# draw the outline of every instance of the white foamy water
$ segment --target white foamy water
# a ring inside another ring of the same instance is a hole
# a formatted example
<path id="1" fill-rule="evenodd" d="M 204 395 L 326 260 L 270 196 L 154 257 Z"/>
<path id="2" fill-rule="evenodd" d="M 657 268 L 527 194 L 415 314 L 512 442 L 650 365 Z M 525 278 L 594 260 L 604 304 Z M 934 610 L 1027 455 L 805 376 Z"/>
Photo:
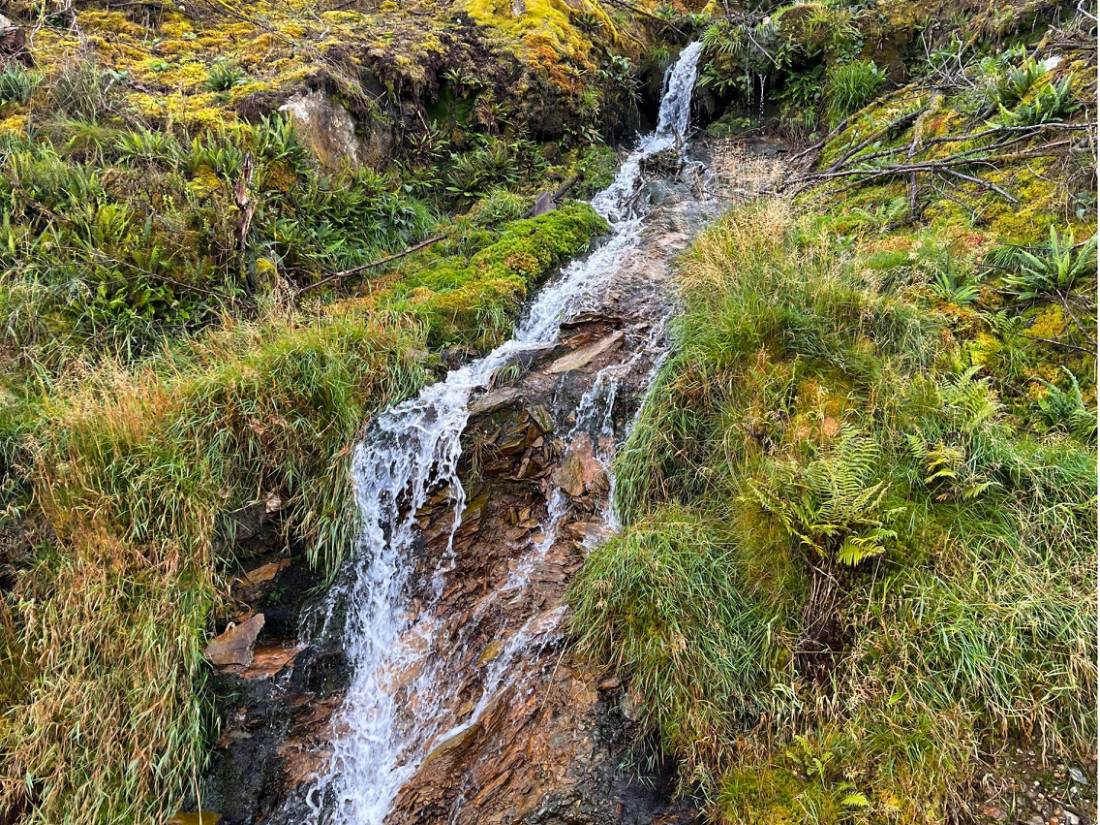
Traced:
<path id="1" fill-rule="evenodd" d="M 400 788 L 414 773 L 432 744 L 445 736 L 446 663 L 430 653 L 436 628 L 430 620 L 417 622 L 407 594 L 411 551 L 417 537 L 416 513 L 433 493 L 447 486 L 455 503 L 451 542 L 460 525 L 466 498 L 457 471 L 472 394 L 486 387 L 496 371 L 523 353 L 556 341 L 561 325 L 611 281 L 625 256 L 637 247 L 648 206 L 640 196 L 642 161 L 655 153 L 684 146 L 690 121 L 691 97 L 701 45 L 696 43 L 685 48 L 667 76 L 657 126 L 624 161 L 614 182 L 592 200 L 592 206 L 609 221 L 610 235 L 597 250 L 566 267 L 558 278 L 541 290 L 510 341 L 379 416 L 355 451 L 352 469 L 363 529 L 350 577 L 329 599 L 327 621 L 334 621 L 336 603 L 345 605 L 347 612 L 341 638 L 353 671 L 352 683 L 336 719 L 334 749 L 328 772 L 309 793 L 314 822 L 329 825 L 382 825 Z M 554 614 L 541 625 L 526 624 L 496 661 L 484 681 L 483 696 L 466 724 L 475 719 L 515 658 L 553 632 L 560 617 Z M 598 379 L 579 412 L 578 420 L 588 423 L 598 413 L 597 433 L 608 429 L 619 372 L 610 372 Z M 436 596 L 442 591 L 446 567 L 433 580 Z"/>

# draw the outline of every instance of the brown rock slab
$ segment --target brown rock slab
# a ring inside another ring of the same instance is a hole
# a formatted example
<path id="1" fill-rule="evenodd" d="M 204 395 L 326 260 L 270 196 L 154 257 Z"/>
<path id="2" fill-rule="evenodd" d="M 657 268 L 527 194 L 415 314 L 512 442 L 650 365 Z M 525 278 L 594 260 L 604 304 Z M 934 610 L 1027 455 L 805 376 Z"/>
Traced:
<path id="1" fill-rule="evenodd" d="M 205 812 L 180 812 L 168 819 L 166 825 L 218 825 L 222 817 L 218 813 L 203 811 Z"/>
<path id="2" fill-rule="evenodd" d="M 237 674 L 242 678 L 250 680 L 271 678 L 293 663 L 305 646 L 295 643 L 276 644 L 254 648 L 252 661 Z"/>
<path id="3" fill-rule="evenodd" d="M 483 415 L 494 412 L 507 406 L 522 398 L 523 393 L 518 389 L 510 387 L 504 387 L 487 392 L 469 406 L 471 416 Z"/>
<path id="4" fill-rule="evenodd" d="M 591 438 L 582 432 L 572 443 L 557 472 L 557 481 L 562 490 L 572 498 L 579 498 L 587 492 L 592 492 L 600 489 L 605 477 L 604 469 L 596 457 Z"/>
<path id="5" fill-rule="evenodd" d="M 598 357 L 621 343 L 624 338 L 624 333 L 619 330 L 596 341 L 559 358 L 547 367 L 546 372 L 552 375 L 560 374 L 584 368 L 586 366 Z"/>
<path id="6" fill-rule="evenodd" d="M 230 627 L 221 634 L 210 641 L 204 651 L 205 658 L 214 665 L 220 667 L 228 667 L 233 666 L 246 667 L 252 663 L 254 657 L 253 646 L 264 624 L 265 619 L 263 613 L 256 613 L 246 620 Z"/>

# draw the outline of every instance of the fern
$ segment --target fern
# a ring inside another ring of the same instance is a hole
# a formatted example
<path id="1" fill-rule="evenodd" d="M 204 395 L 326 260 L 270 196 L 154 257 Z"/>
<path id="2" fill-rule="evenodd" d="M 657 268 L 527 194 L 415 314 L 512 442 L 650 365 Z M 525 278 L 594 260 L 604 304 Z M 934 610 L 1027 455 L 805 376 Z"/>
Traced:
<path id="1" fill-rule="evenodd" d="M 816 554 L 847 566 L 854 566 L 866 559 L 884 553 L 898 534 L 888 526 L 896 512 L 883 506 L 887 490 L 887 482 L 878 480 L 881 454 L 878 443 L 846 427 L 831 448 L 806 464 L 794 460 L 778 464 L 775 472 L 762 483 L 754 481 L 749 483 L 752 496 L 759 506 L 779 519 L 787 532 Z"/>
<path id="2" fill-rule="evenodd" d="M 1071 371 L 1063 367 L 1069 382 L 1069 389 L 1065 390 L 1050 382 L 1045 382 L 1049 391 L 1036 402 L 1040 416 L 1051 429 L 1061 430 L 1089 443 L 1095 443 L 1097 431 L 1097 411 L 1086 406 L 1078 380 Z"/>

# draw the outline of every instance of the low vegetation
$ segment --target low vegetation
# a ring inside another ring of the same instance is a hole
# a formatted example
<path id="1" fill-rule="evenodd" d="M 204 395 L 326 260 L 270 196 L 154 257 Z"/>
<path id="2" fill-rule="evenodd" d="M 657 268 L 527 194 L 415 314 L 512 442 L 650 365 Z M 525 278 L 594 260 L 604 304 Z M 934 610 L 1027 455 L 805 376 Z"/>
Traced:
<path id="1" fill-rule="evenodd" d="M 322 576 L 332 572 L 356 532 L 346 467 L 351 443 L 375 412 L 415 391 L 441 369 L 441 352 L 472 353 L 502 340 L 531 288 L 606 229 L 593 210 L 575 201 L 528 219 L 533 194 L 578 176 L 577 195 L 600 185 L 615 160 L 611 151 L 559 133 L 557 143 L 536 140 L 520 115 L 488 106 L 498 87 L 460 80 L 475 73 L 475 58 L 452 40 L 449 10 L 429 3 L 435 34 L 423 39 L 417 10 L 318 11 L 313 4 L 253 4 L 245 11 L 202 2 L 183 7 L 26 4 L 13 10 L 35 33 L 26 51 L 0 58 L 0 512 L 0 817 L 35 823 L 161 823 L 195 785 L 212 737 L 202 652 L 237 566 L 234 539 L 269 506 L 288 549 L 304 556 Z M 393 85 L 382 108 L 413 102 L 421 113 L 417 135 L 370 167 L 330 161 L 276 104 L 309 86 L 330 90 L 367 132 L 390 115 L 360 109 L 371 70 Z M 565 120 L 593 124 L 591 106 L 612 106 L 618 77 L 587 104 L 564 86 L 542 96 Z M 550 52 L 536 65 L 523 47 L 507 60 L 527 81 L 549 83 Z M 455 70 L 447 92 L 427 91 L 422 67 L 446 54 Z M 341 77 L 347 46 L 376 38 L 368 68 Z M 560 56 L 559 71 L 598 66 L 602 58 L 587 50 Z M 438 137 L 449 111 L 430 107 L 432 97 L 453 99 L 458 111 L 445 140 Z M 505 33 L 481 62 L 504 60 L 519 35 Z"/>
<path id="2" fill-rule="evenodd" d="M 895 282 L 839 241 L 833 225 L 818 226 L 778 204 L 740 210 L 706 233 L 684 268 L 687 314 L 678 322 L 678 353 L 663 371 L 619 463 L 619 502 L 630 529 L 593 552 L 573 590 L 580 650 L 594 661 L 629 672 L 647 717 L 682 761 L 685 785 L 701 784 L 720 820 L 731 822 L 944 821 L 957 805 L 982 756 L 1023 736 L 1041 747 L 1085 753 L 1094 740 L 1095 534 L 1095 388 L 1087 365 L 1088 406 L 1075 376 L 1027 405 L 1005 401 L 989 368 L 974 364 L 966 334 L 918 275 Z"/>
<path id="3" fill-rule="evenodd" d="M 1096 232 L 1093 142 L 1095 52 L 1072 50 L 1053 62 L 1045 46 L 956 49 L 949 61 L 895 90 L 850 47 L 842 8 L 807 3 L 774 13 L 767 26 L 831 19 L 821 53 L 848 55 L 789 75 L 783 95 L 822 70 L 827 79 L 811 124 L 821 139 L 807 150 L 815 168 L 790 178 L 789 195 L 738 208 L 701 235 L 681 267 L 685 312 L 675 325 L 675 353 L 660 374 L 617 464 L 617 497 L 626 530 L 591 553 L 571 591 L 578 649 L 595 667 L 621 672 L 644 719 L 679 762 L 682 790 L 700 795 L 710 816 L 723 823 L 945 823 L 972 814 L 976 779 L 1016 746 L 1086 761 L 1095 745 Z M 742 29 L 726 20 L 710 38 L 710 74 L 731 77 L 718 44 Z M 1089 38 L 1086 18 L 1047 38 L 1065 44 Z"/>

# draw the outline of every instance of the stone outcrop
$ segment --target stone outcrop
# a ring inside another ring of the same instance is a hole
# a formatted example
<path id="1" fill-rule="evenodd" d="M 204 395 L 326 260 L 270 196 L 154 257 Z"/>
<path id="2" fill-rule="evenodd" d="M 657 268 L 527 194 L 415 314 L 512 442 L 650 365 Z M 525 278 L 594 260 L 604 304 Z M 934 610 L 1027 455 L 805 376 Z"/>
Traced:
<path id="1" fill-rule="evenodd" d="M 253 646 L 264 624 L 264 613 L 256 613 L 238 624 L 233 624 L 221 634 L 210 641 L 204 651 L 205 658 L 215 667 L 246 667 L 252 664 L 254 655 Z"/>
<path id="2" fill-rule="evenodd" d="M 334 171 L 346 167 L 358 167 L 363 165 L 378 164 L 388 159 L 392 149 L 392 137 L 380 130 L 372 131 L 369 139 L 360 138 L 356 131 L 356 122 L 347 109 L 322 90 L 314 90 L 294 95 L 278 109 L 292 119 L 298 139 L 315 154 L 321 166 Z"/>

